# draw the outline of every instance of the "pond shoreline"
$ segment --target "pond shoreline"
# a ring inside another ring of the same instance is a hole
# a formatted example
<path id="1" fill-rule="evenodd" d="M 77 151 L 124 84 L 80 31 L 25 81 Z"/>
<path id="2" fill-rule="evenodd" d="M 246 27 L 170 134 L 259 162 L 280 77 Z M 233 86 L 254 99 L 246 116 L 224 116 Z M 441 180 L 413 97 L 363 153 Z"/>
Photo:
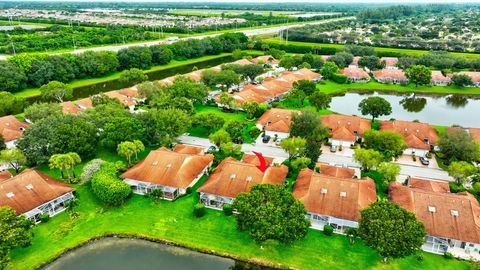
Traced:
<path id="1" fill-rule="evenodd" d="M 259 266 L 274 269 L 285 269 L 294 270 L 295 268 L 287 267 L 289 266 L 275 264 L 272 262 L 261 260 L 251 260 L 253 259 L 246 260 L 236 255 L 228 253 L 221 253 L 214 250 L 195 248 L 185 244 L 181 244 L 174 241 L 167 240 L 146 235 L 131 234 L 119 233 L 107 233 L 100 236 L 95 236 L 72 247 L 63 249 L 60 253 L 56 255 L 52 258 L 35 267 L 35 269 L 44 269 L 51 264 L 57 260 L 67 255 L 72 252 L 95 242 L 101 240 L 109 238 L 130 239 L 142 240 L 163 245 L 168 246 L 183 248 L 193 251 L 201 253 L 234 260 L 235 261 Z"/>
<path id="2" fill-rule="evenodd" d="M 384 94 L 415 94 L 428 96 L 433 97 L 442 97 L 452 95 L 460 95 L 463 97 L 475 99 L 480 99 L 480 93 L 460 93 L 456 92 L 426 91 L 411 89 L 413 90 L 400 90 L 381 88 L 367 88 L 351 87 L 353 88 L 342 89 L 335 92 L 328 93 L 332 96 L 338 96 L 343 95 L 347 93 L 352 93 L 367 94 L 377 92 Z"/>

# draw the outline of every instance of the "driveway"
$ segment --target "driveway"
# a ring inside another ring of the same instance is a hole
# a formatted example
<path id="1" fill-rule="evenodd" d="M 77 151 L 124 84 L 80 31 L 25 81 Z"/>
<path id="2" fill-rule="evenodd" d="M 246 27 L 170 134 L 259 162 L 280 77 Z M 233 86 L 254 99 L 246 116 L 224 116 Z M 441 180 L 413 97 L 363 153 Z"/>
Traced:
<path id="1" fill-rule="evenodd" d="M 430 159 L 429 158 L 430 163 L 429 165 L 425 165 L 421 164 L 420 160 L 417 156 L 416 161 L 413 161 L 412 156 L 410 155 L 403 155 L 398 158 L 398 159 L 393 162 L 395 163 L 405 165 L 421 167 L 425 168 L 440 169 L 438 165 L 434 156 Z"/>

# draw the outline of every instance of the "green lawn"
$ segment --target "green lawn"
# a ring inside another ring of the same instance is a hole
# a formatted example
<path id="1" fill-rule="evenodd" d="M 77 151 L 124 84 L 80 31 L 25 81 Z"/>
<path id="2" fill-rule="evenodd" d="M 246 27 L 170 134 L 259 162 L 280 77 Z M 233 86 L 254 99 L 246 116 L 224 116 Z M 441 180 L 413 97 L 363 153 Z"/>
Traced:
<path id="1" fill-rule="evenodd" d="M 287 245 L 272 241 L 257 243 L 251 240 L 248 234 L 237 231 L 234 217 L 226 217 L 221 211 L 207 210 L 206 217 L 194 218 L 192 211 L 194 205 L 198 200 L 196 193 L 181 198 L 174 202 L 163 201 L 157 205 L 147 198 L 135 195 L 121 208 L 109 208 L 102 205 L 93 197 L 88 185 L 76 186 L 80 204 L 76 209 L 80 217 L 72 221 L 66 212 L 59 214 L 48 222 L 35 227 L 32 245 L 26 248 L 19 248 L 12 251 L 12 263 L 8 269 L 33 269 L 46 262 L 54 260 L 64 251 L 87 241 L 92 238 L 112 234 L 118 234 L 145 237 L 151 239 L 172 241 L 187 248 L 212 252 L 221 255 L 230 255 L 245 260 L 268 261 L 277 266 L 287 266 L 299 269 L 349 269 L 353 266 L 360 269 L 470 269 L 467 263 L 454 260 L 448 260 L 436 255 L 423 253 L 424 261 L 418 262 L 415 256 L 391 261 L 387 264 L 383 264 L 380 257 L 359 240 L 351 247 L 346 237 L 337 235 L 326 237 L 320 231 L 310 230 L 307 238 Z"/>

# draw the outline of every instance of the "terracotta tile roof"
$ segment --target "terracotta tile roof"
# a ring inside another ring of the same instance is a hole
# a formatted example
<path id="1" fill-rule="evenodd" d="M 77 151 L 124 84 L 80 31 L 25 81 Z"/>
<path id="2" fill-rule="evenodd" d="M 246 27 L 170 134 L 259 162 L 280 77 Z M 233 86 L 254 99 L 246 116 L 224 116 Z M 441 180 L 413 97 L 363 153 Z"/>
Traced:
<path id="1" fill-rule="evenodd" d="M 189 78 L 195 81 L 200 81 L 202 77 L 202 72 L 205 70 L 201 69 L 199 70 L 193 71 L 189 73 L 182 75 L 184 77 Z"/>
<path id="2" fill-rule="evenodd" d="M 59 197 L 67 193 L 74 191 L 75 189 L 48 176 L 33 169 L 27 169 L 16 176 L 4 181 L 0 182 L 0 206 L 9 206 L 15 210 L 17 214 L 23 214 L 41 205 Z"/>
<path id="3" fill-rule="evenodd" d="M 236 61 L 235 61 L 230 64 L 246 65 L 251 64 L 253 63 L 246 59 L 241 59 Z"/>
<path id="4" fill-rule="evenodd" d="M 331 115 L 322 116 L 322 124 L 328 127 L 331 131 L 331 135 L 333 139 L 352 141 L 356 141 L 356 133 L 359 136 L 363 136 L 364 133 L 372 127 L 370 121 L 356 116 L 339 115 L 335 114 L 329 114 Z"/>
<path id="5" fill-rule="evenodd" d="M 450 191 L 449 184 L 448 182 L 432 180 L 417 178 L 412 178 L 412 177 L 408 179 L 408 187 L 427 191 L 445 193 L 449 193 Z"/>
<path id="6" fill-rule="evenodd" d="M 257 124 L 264 126 L 267 131 L 281 132 L 285 133 L 289 133 L 290 129 L 291 121 L 293 113 L 299 113 L 299 111 L 283 109 L 273 108 L 268 110 L 261 116 L 257 122 Z"/>
<path id="7" fill-rule="evenodd" d="M 70 101 L 65 102 L 61 103 L 62 108 L 62 112 L 65 114 L 73 114 L 75 115 L 80 113 L 83 112 L 83 109 L 80 108 L 72 102 Z"/>
<path id="8" fill-rule="evenodd" d="M 283 77 L 276 78 L 270 77 L 266 77 L 262 84 L 266 87 L 268 88 L 270 84 L 274 84 L 276 86 L 290 89 L 291 88 L 293 87 L 293 83 L 282 78 Z"/>
<path id="9" fill-rule="evenodd" d="M 404 137 L 406 145 L 410 148 L 429 150 L 430 149 L 430 145 L 434 145 L 438 140 L 438 135 L 434 128 L 425 123 L 404 121 L 394 120 L 396 121 L 380 121 L 380 130 L 386 130 L 398 133 Z M 425 139 L 428 140 L 429 144 L 424 142 Z"/>
<path id="10" fill-rule="evenodd" d="M 7 142 L 12 141 L 17 139 L 21 137 L 23 133 L 23 130 L 29 126 L 27 123 L 20 121 L 13 116 L 11 115 L 7 115 L 9 116 L 0 117 L 0 133 L 3 137 L 6 143 Z"/>
<path id="11" fill-rule="evenodd" d="M 305 206 L 308 212 L 349 220 L 356 221 L 360 218 L 360 211 L 376 201 L 376 195 L 375 184 L 373 180 L 369 178 L 359 179 L 354 179 L 334 177 L 322 174 L 316 173 L 309 169 L 303 169 L 299 174 L 294 185 L 293 193 L 294 197 L 300 200 Z"/>
<path id="12" fill-rule="evenodd" d="M 309 69 L 305 68 L 303 68 L 293 72 L 293 74 L 297 74 L 300 76 L 302 80 L 312 80 L 320 78 L 322 78 L 322 75 L 318 73 L 314 72 Z"/>
<path id="13" fill-rule="evenodd" d="M 360 56 L 357 56 L 353 57 L 353 59 L 351 65 L 358 65 L 358 63 L 361 58 Z"/>
<path id="14" fill-rule="evenodd" d="M 398 64 L 399 59 L 396 57 L 381 57 L 380 60 L 382 62 L 384 61 L 385 62 L 385 66 L 388 67 L 392 67 L 396 66 L 397 62 Z"/>
<path id="15" fill-rule="evenodd" d="M 214 159 L 213 155 L 199 155 L 183 154 L 172 151 L 163 147 L 149 153 L 149 155 L 143 160 L 124 173 L 121 177 L 150 183 L 179 188 L 187 188 L 194 180 Z"/>
<path id="16" fill-rule="evenodd" d="M 233 94 L 233 98 L 240 104 L 242 104 L 245 102 L 252 102 L 263 103 L 267 101 L 271 98 L 271 94 L 270 96 L 269 93 L 262 93 L 258 94 L 258 91 L 254 91 L 249 89 L 246 89 Z M 266 91 L 268 90 L 264 90 L 262 91 Z"/>
<path id="17" fill-rule="evenodd" d="M 125 88 L 118 91 L 119 94 L 129 97 L 139 97 L 138 89 L 136 87 L 133 87 L 129 88 Z"/>
<path id="18" fill-rule="evenodd" d="M 136 101 L 130 97 L 128 97 L 119 93 L 119 91 L 110 91 L 104 93 L 105 95 L 111 98 L 115 98 L 117 99 L 123 104 L 128 107 L 136 105 Z"/>
<path id="19" fill-rule="evenodd" d="M 256 166 L 260 166 L 260 162 L 258 158 L 255 154 L 244 154 L 241 161 L 247 163 L 252 164 Z M 273 163 L 274 158 L 273 157 L 269 157 L 263 156 L 268 166 L 271 166 Z"/>
<path id="20" fill-rule="evenodd" d="M 3 170 L 5 171 L 0 171 L 0 182 L 4 181 L 5 180 L 9 179 L 14 176 L 7 170 Z"/>
<path id="21" fill-rule="evenodd" d="M 345 75 L 346 76 L 350 79 L 369 79 L 370 77 L 366 71 L 361 68 L 355 67 L 348 67 L 341 70 L 339 71 L 340 73 Z"/>
<path id="22" fill-rule="evenodd" d="M 443 75 L 441 71 L 435 70 L 433 70 L 431 74 L 432 78 L 431 77 L 432 82 L 445 82 L 447 83 L 451 82 L 451 78 L 448 77 Z"/>
<path id="23" fill-rule="evenodd" d="M 178 144 L 174 147 L 173 151 L 181 154 L 200 155 L 201 155 L 204 153 L 204 149 L 201 147 L 186 145 L 182 144 Z"/>
<path id="24" fill-rule="evenodd" d="M 423 223 L 429 235 L 476 243 L 480 243 L 480 205 L 474 196 L 467 192 L 454 193 L 435 192 L 414 188 L 407 187 L 395 182 L 389 183 L 389 197 L 390 201 L 397 203 L 404 208 L 414 213 L 419 221 Z"/>
<path id="25" fill-rule="evenodd" d="M 320 168 L 319 173 L 322 174 L 334 177 L 347 178 L 353 178 L 355 175 L 355 170 L 351 168 L 345 168 L 331 165 L 323 163 L 316 163 L 316 167 Z"/>
<path id="26" fill-rule="evenodd" d="M 402 69 L 383 69 L 381 70 L 373 71 L 374 77 L 378 79 L 385 80 L 391 80 L 408 81 Z"/>
<path id="27" fill-rule="evenodd" d="M 86 108 L 92 108 L 93 106 L 93 104 L 91 98 L 86 98 L 79 100 L 75 101 L 76 104 Z"/>
<path id="28" fill-rule="evenodd" d="M 480 83 L 480 72 L 473 72 L 461 71 L 463 72 L 459 72 L 455 74 L 462 75 L 466 75 L 472 78 L 472 81 L 476 83 Z"/>
<path id="29" fill-rule="evenodd" d="M 283 183 L 288 172 L 288 167 L 283 165 L 276 167 L 270 167 L 263 173 L 253 164 L 242 162 L 229 157 L 223 160 L 202 186 L 197 190 L 200 192 L 227 197 L 234 198 L 241 192 L 248 192 L 254 184 L 270 184 L 279 185 Z"/>
<path id="30" fill-rule="evenodd" d="M 165 86 L 172 85 L 174 83 L 175 77 L 176 76 L 170 76 L 172 77 L 168 77 L 158 81 L 158 84 L 161 86 Z"/>
<path id="31" fill-rule="evenodd" d="M 278 65 L 280 61 L 274 58 L 270 55 L 262 55 L 264 56 L 259 56 L 255 58 L 254 58 L 250 61 L 256 64 L 258 64 L 261 60 L 263 63 L 270 64 Z"/>
<path id="32" fill-rule="evenodd" d="M 463 130 L 470 134 L 475 142 L 480 143 L 480 128 L 466 128 L 454 127 L 450 127 L 452 128 L 447 128 L 447 132 L 457 132 Z"/>

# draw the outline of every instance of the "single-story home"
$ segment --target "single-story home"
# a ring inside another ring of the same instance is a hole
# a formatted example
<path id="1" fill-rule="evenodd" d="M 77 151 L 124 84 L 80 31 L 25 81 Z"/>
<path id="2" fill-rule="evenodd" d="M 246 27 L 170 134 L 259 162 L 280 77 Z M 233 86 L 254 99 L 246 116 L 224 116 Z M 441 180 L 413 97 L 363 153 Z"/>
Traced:
<path id="1" fill-rule="evenodd" d="M 333 164 L 329 164 L 318 162 L 316 164 L 316 169 L 318 173 L 334 177 L 347 178 L 360 178 L 361 176 L 361 170 L 358 168 L 352 168 L 344 166 Z"/>
<path id="2" fill-rule="evenodd" d="M 359 56 L 354 56 L 352 60 L 352 61 L 348 67 L 358 67 L 359 60 L 362 58 Z"/>
<path id="3" fill-rule="evenodd" d="M 312 220 L 311 228 L 323 230 L 324 226 L 328 224 L 333 227 L 335 233 L 344 233 L 347 228 L 358 228 L 358 221 L 360 217 L 360 211 L 368 206 L 377 200 L 375 185 L 374 181 L 369 178 L 357 179 L 336 177 L 314 172 L 306 167 L 299 174 L 293 188 L 293 193 L 294 197 L 304 204 L 307 211 L 307 217 Z"/>
<path id="4" fill-rule="evenodd" d="M 429 125 L 424 123 L 416 122 L 402 121 L 397 120 L 393 121 L 380 121 L 380 130 L 385 130 L 394 132 L 398 133 L 404 137 L 405 143 L 408 148 L 404 150 L 404 154 L 409 155 L 425 156 L 435 145 L 439 138 L 439 137 L 435 129 Z"/>
<path id="5" fill-rule="evenodd" d="M 129 108 L 130 111 L 134 111 L 135 107 L 137 103 L 133 98 L 120 94 L 119 91 L 111 91 L 103 93 L 110 98 L 113 98 L 118 100 L 124 105 Z"/>
<path id="6" fill-rule="evenodd" d="M 75 104 L 83 110 L 85 110 L 89 108 L 93 108 L 93 103 L 90 97 L 75 101 Z"/>
<path id="7" fill-rule="evenodd" d="M 29 125 L 30 124 L 17 120 L 13 115 L 10 115 L 6 116 L 0 117 L 0 133 L 4 139 L 5 144 L 7 148 L 11 148 L 15 146 L 16 140 L 21 137 L 24 131 Z"/>
<path id="8" fill-rule="evenodd" d="M 14 176 L 7 170 L 2 170 L 4 171 L 0 171 L 0 182 L 3 182 L 1 181 L 6 180 L 11 178 Z"/>
<path id="9" fill-rule="evenodd" d="M 267 184 L 280 185 L 284 183 L 289 168 L 284 165 L 270 167 L 263 173 L 257 166 L 256 159 L 246 159 L 243 161 L 238 161 L 230 157 L 222 161 L 206 181 L 198 190 L 200 194 L 200 202 L 210 208 L 222 210 L 224 204 L 232 204 L 238 194 L 242 192 L 249 192 L 252 186 L 258 184 Z M 245 161 L 250 161 L 251 163 Z"/>
<path id="10" fill-rule="evenodd" d="M 480 72 L 467 71 L 464 71 L 456 73 L 458 75 L 465 75 L 469 76 L 472 80 L 474 84 L 475 87 L 480 87 Z"/>
<path id="11" fill-rule="evenodd" d="M 284 109 L 273 108 L 266 111 L 259 119 L 256 124 L 257 128 L 265 131 L 265 134 L 271 136 L 272 138 L 276 136 L 277 138 L 282 139 L 288 138 L 290 134 L 290 126 L 293 113 L 299 113 L 299 111 L 290 110 Z"/>
<path id="12" fill-rule="evenodd" d="M 376 80 L 381 83 L 406 84 L 408 84 L 409 81 L 405 75 L 402 69 L 388 69 L 386 68 L 381 70 L 373 71 L 373 75 Z"/>
<path id="13" fill-rule="evenodd" d="M 346 76 L 347 76 L 348 80 L 352 82 L 368 82 L 370 79 L 370 77 L 366 71 L 361 68 L 359 68 L 355 66 L 356 67 L 348 67 L 341 70 L 338 72 L 340 73 Z"/>
<path id="14" fill-rule="evenodd" d="M 257 64 L 261 63 L 270 65 L 271 66 L 275 68 L 276 66 L 277 68 L 280 62 L 280 61 L 274 58 L 270 55 L 263 55 L 252 59 L 251 62 Z"/>
<path id="15" fill-rule="evenodd" d="M 53 216 L 65 210 L 66 203 L 74 198 L 73 193 L 75 189 L 48 176 L 38 171 L 31 169 L 27 169 L 16 176 L 5 179 L 0 181 L 0 206 L 8 206 L 15 210 L 18 215 L 25 215 L 27 219 L 31 219 L 36 222 L 40 222 L 40 215 L 47 214 Z"/>
<path id="16" fill-rule="evenodd" d="M 437 70 L 433 70 L 431 73 L 431 84 L 435 86 L 446 86 L 451 83 L 451 78 L 448 77 L 444 75 L 443 74 L 442 72 Z"/>
<path id="17" fill-rule="evenodd" d="M 384 63 L 386 69 L 396 69 L 399 67 L 395 66 L 398 64 L 399 59 L 396 57 L 381 57 L 380 60 L 380 62 Z"/>
<path id="18" fill-rule="evenodd" d="M 85 110 L 79 107 L 79 106 L 74 103 L 70 101 L 65 102 L 61 103 L 62 108 L 62 112 L 65 114 L 71 114 L 76 115 L 84 111 Z"/>
<path id="19" fill-rule="evenodd" d="M 480 225 L 478 221 L 480 214 L 480 205 L 476 198 L 468 192 L 450 193 L 448 183 L 441 182 L 423 179 L 417 179 L 413 182 L 409 181 L 408 186 L 404 186 L 396 182 L 389 183 L 389 200 L 398 204 L 405 209 L 414 213 L 418 220 L 424 224 L 427 232 L 426 241 L 422 247 L 423 250 L 431 253 L 442 254 L 448 252 L 459 258 L 480 260 Z"/>
<path id="20" fill-rule="evenodd" d="M 371 123 L 369 120 L 365 119 L 355 116 L 332 114 L 328 115 L 322 116 L 322 124 L 329 128 L 331 132 L 331 137 L 330 135 L 329 141 L 332 145 L 336 146 L 349 147 L 354 144 L 355 144 L 358 139 L 360 139 L 367 130 L 371 129 Z"/>
<path id="21" fill-rule="evenodd" d="M 193 186 L 204 174 L 208 174 L 208 168 L 212 165 L 214 157 L 209 154 L 205 155 L 201 154 L 183 154 L 178 145 L 176 146 L 177 152 L 162 147 L 149 153 L 146 158 L 121 175 L 125 182 L 131 186 L 134 193 L 139 194 L 144 194 L 150 192 L 155 189 L 161 189 L 164 194 L 164 199 L 169 200 L 173 200 L 179 196 L 186 193 L 188 188 Z"/>
<path id="22" fill-rule="evenodd" d="M 476 143 L 480 144 L 480 128 L 462 128 L 452 127 L 454 128 L 449 128 L 448 127 L 447 132 L 453 132 L 461 130 L 464 130 L 471 135 L 471 136 Z"/>

